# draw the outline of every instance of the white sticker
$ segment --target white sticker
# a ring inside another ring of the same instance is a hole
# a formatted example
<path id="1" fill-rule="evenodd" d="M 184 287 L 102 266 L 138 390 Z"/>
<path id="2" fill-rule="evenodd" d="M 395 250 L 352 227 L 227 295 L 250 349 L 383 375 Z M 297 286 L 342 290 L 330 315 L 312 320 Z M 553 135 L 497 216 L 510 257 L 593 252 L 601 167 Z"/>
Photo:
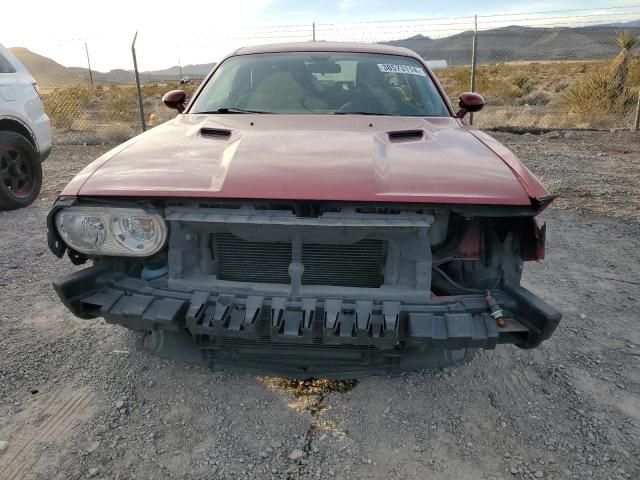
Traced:
<path id="1" fill-rule="evenodd" d="M 407 65 L 389 64 L 377 64 L 381 72 L 388 73 L 401 73 L 415 75 L 426 76 L 426 72 L 422 68 L 414 66 Z"/>

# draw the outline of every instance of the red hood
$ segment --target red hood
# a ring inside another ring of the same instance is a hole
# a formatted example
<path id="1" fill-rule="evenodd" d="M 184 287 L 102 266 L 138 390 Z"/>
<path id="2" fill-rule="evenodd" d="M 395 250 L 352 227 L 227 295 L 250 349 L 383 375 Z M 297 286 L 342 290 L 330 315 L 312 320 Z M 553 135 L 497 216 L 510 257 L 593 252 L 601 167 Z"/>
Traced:
<path id="1" fill-rule="evenodd" d="M 533 198 L 545 196 L 547 192 L 510 152 L 488 136 L 476 137 L 481 132 L 469 131 L 453 118 L 421 118 L 366 116 L 305 116 L 236 114 L 212 116 L 200 115 L 183 115 L 127 142 L 104 155 L 88 166 L 65 188 L 61 195 L 101 196 L 174 197 L 405 202 L 530 205 Z M 388 131 L 423 130 L 425 136 L 417 141 L 390 142 Z M 232 131 L 229 137 L 202 136 L 201 128 L 226 129 Z"/>

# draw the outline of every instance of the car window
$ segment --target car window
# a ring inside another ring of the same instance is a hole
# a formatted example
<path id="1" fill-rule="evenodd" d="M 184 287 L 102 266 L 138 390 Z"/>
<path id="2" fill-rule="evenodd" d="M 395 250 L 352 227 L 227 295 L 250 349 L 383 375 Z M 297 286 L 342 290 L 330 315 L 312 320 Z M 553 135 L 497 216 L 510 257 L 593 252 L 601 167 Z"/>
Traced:
<path id="1" fill-rule="evenodd" d="M 0 54 L 0 73 L 16 73 L 16 70 L 2 54 L 1 52 Z"/>
<path id="2" fill-rule="evenodd" d="M 215 103 L 222 103 L 230 96 L 232 84 L 237 72 L 239 65 L 234 65 L 229 68 L 227 68 L 218 75 L 216 81 L 216 89 L 210 92 L 210 102 Z"/>
<path id="3" fill-rule="evenodd" d="M 312 73 L 318 81 L 329 88 L 332 87 L 338 87 L 347 90 L 354 88 L 356 83 L 356 71 L 357 63 L 354 59 L 347 61 L 339 61 L 335 62 L 336 67 L 333 68 L 338 71 L 328 72 L 324 71 Z"/>
<path id="4" fill-rule="evenodd" d="M 448 116 L 449 112 L 440 94 L 422 64 L 412 57 L 356 53 L 280 53 L 244 55 L 229 58 L 222 63 L 196 99 L 189 113 L 202 113 L 215 112 L 221 109 L 247 110 L 261 112 L 295 114 L 347 114 L 351 113 L 408 116 Z"/>
<path id="5" fill-rule="evenodd" d="M 15 69 L 9 61 L 0 53 L 0 73 L 15 73 L 16 71 Z"/>

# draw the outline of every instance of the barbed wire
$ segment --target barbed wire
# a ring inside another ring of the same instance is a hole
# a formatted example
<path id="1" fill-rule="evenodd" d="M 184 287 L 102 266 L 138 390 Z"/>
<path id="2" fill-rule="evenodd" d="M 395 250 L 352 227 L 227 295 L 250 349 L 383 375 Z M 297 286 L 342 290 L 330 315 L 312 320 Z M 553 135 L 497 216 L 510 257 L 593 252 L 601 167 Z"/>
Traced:
<path id="1" fill-rule="evenodd" d="M 563 9 L 478 15 L 478 88 L 489 97 L 489 106 L 479 118 L 487 125 L 554 126 L 580 126 L 579 121 L 568 114 L 561 99 L 563 90 L 603 64 L 589 67 L 589 62 L 601 62 L 617 54 L 615 39 L 601 35 L 613 35 L 614 27 L 600 35 L 597 30 L 589 30 L 592 36 L 587 47 L 576 44 L 570 51 L 553 41 L 535 48 L 536 40 L 548 34 L 543 29 L 600 26 L 604 24 L 620 23 L 640 15 L 640 4 L 599 8 Z M 187 57 L 196 58 L 195 52 L 205 60 L 212 45 L 232 51 L 239 47 L 272 42 L 312 41 L 314 34 L 317 41 L 395 42 L 412 46 L 426 58 L 446 60 L 451 68 L 439 71 L 439 77 L 451 97 L 468 88 L 471 48 L 475 16 L 459 16 L 331 23 L 259 25 L 236 28 L 228 35 L 183 31 L 177 43 L 175 37 L 160 40 L 141 34 L 137 48 L 143 92 L 146 120 L 152 126 L 170 118 L 173 113 L 162 107 L 161 94 L 181 81 L 188 82 L 181 87 L 191 92 L 210 69 L 211 63 L 184 65 L 161 69 L 145 68 L 155 62 L 146 60 L 162 50 L 164 60 L 173 55 L 177 64 Z M 37 79 L 43 89 L 46 108 L 52 119 L 58 141 L 72 143 L 119 142 L 139 131 L 137 105 L 128 42 L 123 42 L 122 59 L 123 71 L 103 73 L 92 69 L 96 89 L 92 88 L 87 70 L 61 71 L 61 78 Z M 76 55 L 75 65 L 86 65 L 85 42 L 90 45 L 92 65 L 103 54 L 113 55 L 113 45 L 91 48 L 92 38 L 75 37 L 51 40 L 65 49 L 67 59 Z M 626 114 L 607 117 L 604 127 L 614 128 L 628 121 Z M 418 35 L 428 37 L 431 41 L 420 46 Z M 446 39 L 455 35 L 458 43 L 447 44 Z M 539 66 L 555 62 L 559 65 L 551 67 Z M 511 39 L 506 46 L 501 38 Z"/>
<path id="2" fill-rule="evenodd" d="M 572 19 L 571 25 L 578 24 L 577 18 L 602 17 L 620 17 L 632 15 L 639 15 L 638 5 L 613 6 L 571 9 L 558 9 L 539 11 L 477 15 L 479 22 L 479 28 L 489 25 L 502 24 L 511 20 L 521 22 L 541 21 L 551 25 L 556 25 L 550 20 L 567 19 Z M 393 32 L 401 33 L 403 27 L 419 28 L 435 26 L 446 26 L 450 28 L 433 31 L 449 31 L 454 30 L 458 27 L 466 28 L 473 24 L 475 16 L 471 15 L 464 16 L 430 17 L 342 22 L 319 22 L 315 24 L 316 30 L 333 31 L 347 28 L 357 30 L 360 25 L 364 30 L 376 25 L 396 24 L 390 27 L 374 27 L 378 30 L 386 28 Z M 263 25 L 235 28 L 234 32 L 245 32 L 238 35 L 229 36 L 203 35 L 190 35 L 190 41 L 223 39 L 230 40 L 241 40 L 283 38 L 302 38 L 308 36 L 311 24 L 299 24 Z M 74 37 L 53 40 L 58 43 L 72 42 L 81 43 L 91 41 L 90 37 Z M 558 13 L 571 13 L 571 15 L 547 16 L 540 16 Z M 581 14 L 576 12 L 597 12 L 601 13 L 587 14 Z M 181 35 L 189 34 L 189 31 L 182 31 Z"/>

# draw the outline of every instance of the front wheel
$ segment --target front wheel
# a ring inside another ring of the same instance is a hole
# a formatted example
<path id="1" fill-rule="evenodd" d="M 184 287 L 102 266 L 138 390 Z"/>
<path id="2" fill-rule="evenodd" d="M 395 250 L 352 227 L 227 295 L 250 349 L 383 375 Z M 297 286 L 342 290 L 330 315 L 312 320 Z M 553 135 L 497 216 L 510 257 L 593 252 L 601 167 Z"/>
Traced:
<path id="1" fill-rule="evenodd" d="M 14 132 L 0 132 L 0 209 L 5 210 L 17 209 L 30 205 L 38 197 L 42 184 L 42 169 L 37 152 L 31 143 L 23 136 Z"/>

